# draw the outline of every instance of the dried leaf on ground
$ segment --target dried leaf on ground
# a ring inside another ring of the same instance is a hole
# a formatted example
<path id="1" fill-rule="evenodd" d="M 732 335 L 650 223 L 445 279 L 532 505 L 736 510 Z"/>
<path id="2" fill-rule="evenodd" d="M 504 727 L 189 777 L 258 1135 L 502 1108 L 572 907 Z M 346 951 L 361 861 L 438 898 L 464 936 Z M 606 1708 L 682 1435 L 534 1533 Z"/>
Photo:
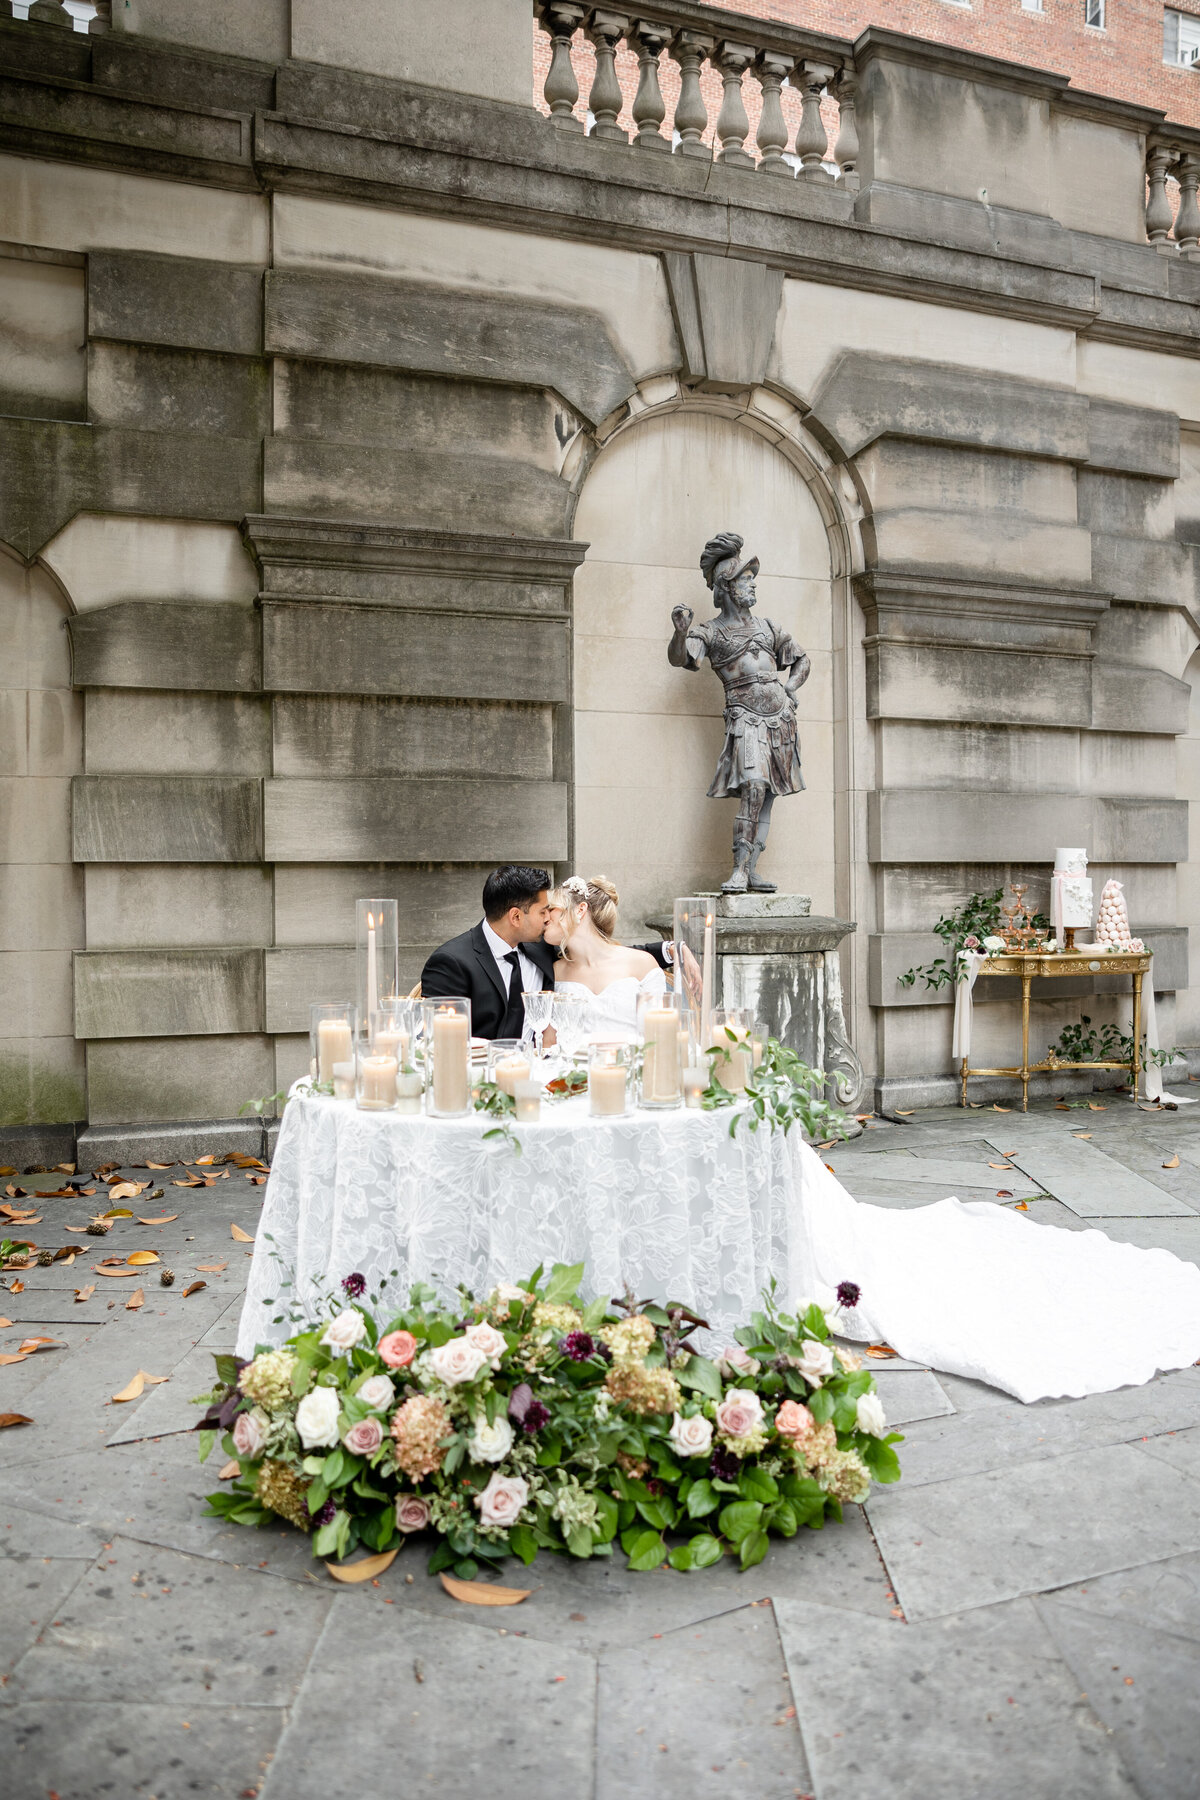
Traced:
<path id="1" fill-rule="evenodd" d="M 212 1166 L 217 1160 L 216 1155 L 211 1153 L 199 1157 L 195 1159 L 195 1166 Z"/>
<path id="2" fill-rule="evenodd" d="M 1105 1104 L 1093 1102 L 1088 1102 L 1088 1109 L 1093 1111 L 1108 1110 Z"/>
<path id="3" fill-rule="evenodd" d="M 1008 1170 L 1013 1166 L 1007 1162 L 1001 1162 L 989 1161 L 988 1166 L 993 1169 L 1004 1170 Z"/>
<path id="4" fill-rule="evenodd" d="M 443 1587 L 451 1597 L 468 1604 L 487 1606 L 509 1606 L 517 1604 L 524 1600 L 532 1590 L 524 1590 L 487 1583 L 469 1582 L 442 1573 L 440 1577 Z"/>
<path id="5" fill-rule="evenodd" d="M 112 1201 L 136 1197 L 150 1184 L 126 1180 L 110 1186 L 109 1197 Z"/>
<path id="6" fill-rule="evenodd" d="M 139 1369 L 124 1389 L 110 1397 L 113 1403 L 123 1403 L 131 1401 L 141 1396 L 146 1384 L 158 1385 L 167 1381 L 170 1377 L 159 1377 Z"/>
<path id="7" fill-rule="evenodd" d="M 0 1429 L 29 1424 L 33 1422 L 31 1417 L 17 1413 L 5 1412 L 0 1414 Z"/>
<path id="8" fill-rule="evenodd" d="M 1180 1159 L 1177 1153 L 1170 1158 L 1162 1163 L 1162 1168 L 1167 1169 L 1176 1168 L 1180 1166 Z"/>
<path id="9" fill-rule="evenodd" d="M 246 1178 L 254 1185 L 265 1185 L 267 1180 L 267 1175 L 246 1174 Z"/>
<path id="10" fill-rule="evenodd" d="M 245 1153 L 232 1152 L 227 1154 L 224 1160 L 241 1169 L 254 1169 L 268 1172 L 269 1166 L 260 1160 Z"/>
<path id="11" fill-rule="evenodd" d="M 398 1553 L 398 1547 L 349 1564 L 326 1563 L 327 1570 L 335 1580 L 345 1583 L 357 1583 L 377 1577 L 389 1568 Z"/>
<path id="12" fill-rule="evenodd" d="M 75 1289 L 75 1303 L 81 1303 L 86 1302 L 92 1295 L 95 1291 L 95 1284 L 93 1283 L 80 1288 Z"/>
<path id="13" fill-rule="evenodd" d="M 22 1353 L 18 1352 L 13 1354 L 5 1353 L 0 1353 L 0 1366 L 23 1362 L 27 1357 L 28 1353 Z"/>
<path id="14" fill-rule="evenodd" d="M 15 1322 L 10 1319 L 0 1315 L 0 1330 L 11 1328 Z"/>
<path id="15" fill-rule="evenodd" d="M 16 1295 L 25 1291 L 25 1285 L 23 1281 L 15 1280 L 10 1285 L 8 1291 L 12 1294 Z"/>
<path id="16" fill-rule="evenodd" d="M 55 1165 L 56 1172 L 72 1175 L 76 1173 L 76 1164 L 73 1162 L 66 1162 Z"/>
<path id="17" fill-rule="evenodd" d="M 144 1225 L 153 1226 L 160 1225 L 177 1220 L 180 1215 L 165 1215 L 160 1217 L 144 1218 L 138 1217 L 137 1222 Z"/>
<path id="18" fill-rule="evenodd" d="M 997 1190 L 997 1199 L 1009 1199 L 1013 1197 L 1013 1193 L 1012 1190 Z"/>
<path id="19" fill-rule="evenodd" d="M 896 1117 L 908 1117 L 912 1116 L 915 1109 L 894 1109 Z"/>
<path id="20" fill-rule="evenodd" d="M 1088 1132 L 1078 1131 L 1080 1132 L 1073 1132 L 1072 1136 L 1078 1139 L 1090 1139 L 1094 1135 L 1090 1131 Z"/>
<path id="21" fill-rule="evenodd" d="M 45 1336 L 35 1336 L 23 1340 L 18 1347 L 18 1353 L 23 1354 L 32 1354 L 49 1347 L 61 1345 L 61 1341 Z"/>
<path id="22" fill-rule="evenodd" d="M 130 1295 L 125 1304 L 125 1310 L 136 1310 L 143 1306 L 145 1298 L 143 1289 L 139 1287 Z"/>
<path id="23" fill-rule="evenodd" d="M 160 1260 L 158 1253 L 151 1250 L 142 1249 L 132 1252 L 127 1259 L 130 1266 L 147 1266 Z"/>
<path id="24" fill-rule="evenodd" d="M 999 1113 L 1010 1113 L 1013 1108 L 1000 1105 L 999 1103 L 993 1103 L 993 1110 Z"/>
<path id="25" fill-rule="evenodd" d="M 240 1473 L 240 1465 L 237 1459 L 231 1459 L 219 1470 L 217 1478 L 222 1481 L 232 1479 Z"/>
<path id="26" fill-rule="evenodd" d="M 136 1268 L 121 1267 L 115 1268 L 98 1266 L 92 1271 L 102 1276 L 112 1278 L 135 1278 L 138 1272 Z"/>
<path id="27" fill-rule="evenodd" d="M 160 1170 L 169 1168 L 175 1165 L 168 1163 L 164 1163 L 148 1161 L 145 1166 L 150 1169 L 155 1169 Z"/>
<path id="28" fill-rule="evenodd" d="M 134 1216 L 129 1208 L 111 1208 L 101 1216 L 107 1219 L 131 1218 Z"/>
<path id="29" fill-rule="evenodd" d="M 184 1188 L 190 1188 L 201 1187 L 207 1185 L 201 1178 L 189 1175 L 188 1177 L 174 1179 L 171 1184 L 172 1185 Z"/>
<path id="30" fill-rule="evenodd" d="M 183 1291 L 183 1297 L 188 1297 L 193 1294 L 206 1288 L 207 1283 L 203 1281 L 195 1281 L 188 1285 Z"/>
<path id="31" fill-rule="evenodd" d="M 231 1224 L 231 1235 L 234 1241 L 245 1243 L 253 1243 L 253 1236 L 244 1232 L 237 1224 Z"/>
<path id="32" fill-rule="evenodd" d="M 1016 1203 L 1012 1210 L 1028 1211 L 1028 1203 L 1024 1201 L 1021 1201 Z"/>
<path id="33" fill-rule="evenodd" d="M 215 1264 L 201 1265 L 196 1265 L 197 1272 L 210 1273 L 222 1273 L 228 1266 L 227 1261 Z"/>
<path id="34" fill-rule="evenodd" d="M 876 1343 L 866 1346 L 866 1356 L 874 1358 L 882 1359 L 893 1358 L 898 1354 L 894 1348 L 889 1345 L 881 1343 Z"/>
<path id="35" fill-rule="evenodd" d="M 12 1166 L 5 1165 L 0 1167 L 0 1177 L 6 1177 L 15 1175 L 18 1171 Z"/>
<path id="36" fill-rule="evenodd" d="M 11 1199 L 31 1198 L 29 1191 L 10 1182 L 5 1190 Z M 29 1210 L 14 1207 L 10 1204 L 0 1202 L 0 1211 L 12 1217 L 23 1211 Z"/>

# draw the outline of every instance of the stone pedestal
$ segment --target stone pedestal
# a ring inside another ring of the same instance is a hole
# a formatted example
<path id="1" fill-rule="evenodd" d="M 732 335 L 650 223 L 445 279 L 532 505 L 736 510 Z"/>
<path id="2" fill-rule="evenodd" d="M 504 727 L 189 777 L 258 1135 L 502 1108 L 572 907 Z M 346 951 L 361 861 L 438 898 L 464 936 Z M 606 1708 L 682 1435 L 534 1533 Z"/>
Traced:
<path id="1" fill-rule="evenodd" d="M 830 1074 L 833 1099 L 850 1112 L 861 1104 L 865 1081 L 861 1063 L 850 1042 L 844 1014 L 839 951 L 842 940 L 856 929 L 852 922 L 811 914 L 811 898 L 801 895 L 716 895 L 715 901 L 717 963 L 714 1004 L 749 1008 L 773 1036 L 796 1051 L 812 1068 L 823 1068 Z M 673 918 L 659 915 L 648 922 L 666 939 L 673 933 Z"/>

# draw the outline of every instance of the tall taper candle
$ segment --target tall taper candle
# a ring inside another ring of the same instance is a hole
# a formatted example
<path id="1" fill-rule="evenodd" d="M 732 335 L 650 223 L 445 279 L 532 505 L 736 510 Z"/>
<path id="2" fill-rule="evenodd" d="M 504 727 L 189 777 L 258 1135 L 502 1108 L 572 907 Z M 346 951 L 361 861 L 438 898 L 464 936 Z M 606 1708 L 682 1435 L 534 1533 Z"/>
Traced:
<path id="1" fill-rule="evenodd" d="M 712 1046 L 713 985 L 715 953 L 715 913 L 710 910 L 706 913 L 704 933 L 702 961 L 701 1027 L 701 1053 Z"/>

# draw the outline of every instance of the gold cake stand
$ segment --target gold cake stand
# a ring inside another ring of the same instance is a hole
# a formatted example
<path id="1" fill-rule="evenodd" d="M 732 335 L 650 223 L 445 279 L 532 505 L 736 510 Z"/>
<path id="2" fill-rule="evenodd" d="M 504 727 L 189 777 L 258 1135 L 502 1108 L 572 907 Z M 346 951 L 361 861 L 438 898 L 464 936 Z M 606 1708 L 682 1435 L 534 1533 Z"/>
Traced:
<path id="1" fill-rule="evenodd" d="M 967 1083 L 972 1077 L 1001 1076 L 1022 1080 L 1022 1110 L 1028 1111 L 1028 1081 L 1032 1073 L 1088 1069 L 1128 1069 L 1136 1099 L 1141 1071 L 1140 1052 L 1142 983 L 1152 964 L 1152 952 L 1093 952 L 1075 949 L 1052 954 L 1037 950 L 1015 950 L 990 956 L 980 976 L 1018 976 L 1022 984 L 1021 1066 L 1002 1068 L 971 1068 L 965 1056 L 961 1065 L 961 1106 L 967 1106 Z M 1035 980 L 1053 981 L 1103 972 L 1131 975 L 1133 999 L 1133 1053 L 1129 1063 L 1109 1060 L 1085 1062 L 1052 1059 L 1029 1064 L 1029 1025 L 1031 990 Z"/>

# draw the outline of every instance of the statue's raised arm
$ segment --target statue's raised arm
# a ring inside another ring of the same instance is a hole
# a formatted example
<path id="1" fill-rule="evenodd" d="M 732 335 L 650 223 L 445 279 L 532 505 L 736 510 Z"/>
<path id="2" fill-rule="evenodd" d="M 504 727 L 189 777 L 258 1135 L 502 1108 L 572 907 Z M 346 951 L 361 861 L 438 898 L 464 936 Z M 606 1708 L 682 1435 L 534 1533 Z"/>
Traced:
<path id="1" fill-rule="evenodd" d="M 767 839 L 774 797 L 803 790 L 795 714 L 795 693 L 811 673 L 809 658 L 786 631 L 765 619 L 753 619 L 759 559 L 741 557 L 744 540 L 735 533 L 723 533 L 706 543 L 699 562 L 718 609 L 713 619 L 696 624 L 691 608 L 681 604 L 672 609 L 673 634 L 666 651 L 670 665 L 695 672 L 705 656 L 724 685 L 726 741 L 708 796 L 740 799 L 734 830 L 734 867 L 724 892 L 774 892 L 776 886 L 757 875 L 757 863 Z"/>

